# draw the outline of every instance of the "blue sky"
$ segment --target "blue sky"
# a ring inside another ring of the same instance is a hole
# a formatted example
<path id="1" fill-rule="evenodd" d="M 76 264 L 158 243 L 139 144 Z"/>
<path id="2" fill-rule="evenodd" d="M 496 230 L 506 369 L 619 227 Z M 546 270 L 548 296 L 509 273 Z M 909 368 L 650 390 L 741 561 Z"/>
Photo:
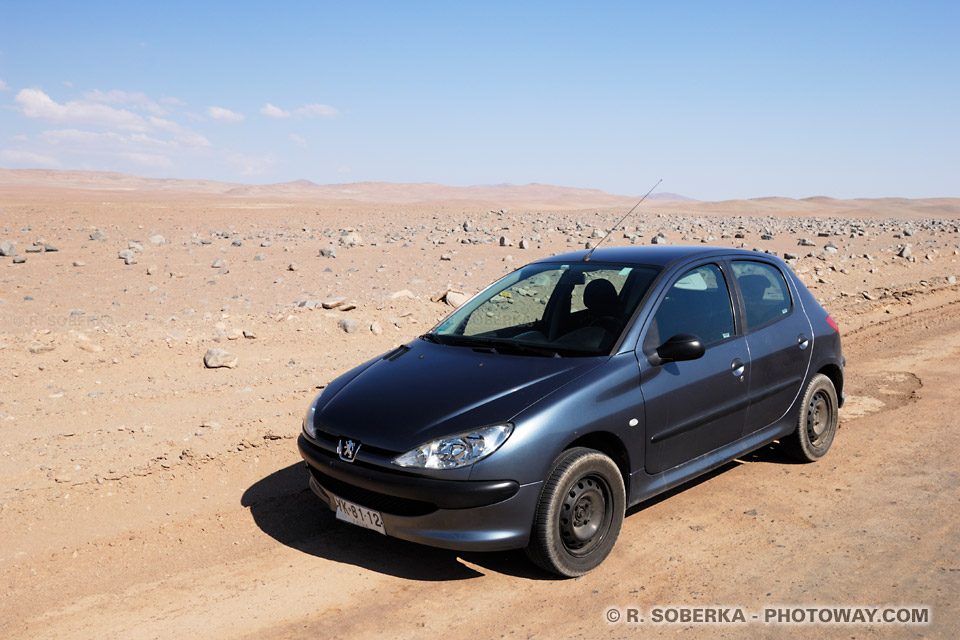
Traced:
<path id="1" fill-rule="evenodd" d="M 244 3 L 11 2 L 0 5 L 0 167 L 110 170 L 149 176 L 268 183 L 304 178 L 320 183 L 367 181 L 434 182 L 457 185 L 537 182 L 604 189 L 613 193 L 642 194 L 661 176 L 661 189 L 707 200 L 762 196 L 907 197 L 960 196 L 960 2 L 675 2 L 671 3 L 365 2 Z"/>

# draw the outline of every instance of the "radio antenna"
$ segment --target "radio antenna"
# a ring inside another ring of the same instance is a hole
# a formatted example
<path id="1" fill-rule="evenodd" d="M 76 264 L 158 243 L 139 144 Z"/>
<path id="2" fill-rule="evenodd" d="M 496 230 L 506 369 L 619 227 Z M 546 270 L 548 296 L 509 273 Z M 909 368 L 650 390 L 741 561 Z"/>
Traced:
<path id="1" fill-rule="evenodd" d="M 583 257 L 583 262 L 588 262 L 592 254 L 607 238 L 626 218 L 632 214 L 635 209 L 639 206 L 662 181 L 661 177 L 657 182 L 624 216 L 620 218 L 617 222 L 601 239 L 595 246 L 591 248 L 587 254 Z"/>

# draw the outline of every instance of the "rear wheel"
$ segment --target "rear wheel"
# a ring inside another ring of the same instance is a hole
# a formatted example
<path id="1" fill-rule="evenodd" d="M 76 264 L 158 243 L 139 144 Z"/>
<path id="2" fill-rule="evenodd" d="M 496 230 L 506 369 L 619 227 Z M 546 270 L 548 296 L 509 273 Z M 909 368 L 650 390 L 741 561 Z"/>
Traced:
<path id="1" fill-rule="evenodd" d="M 830 378 L 822 374 L 817 374 L 809 383 L 804 393 L 800 406 L 796 430 L 782 441 L 785 451 L 798 460 L 805 462 L 813 462 L 824 456 L 831 446 L 837 429 L 838 419 L 838 406 L 836 390 Z"/>
<path id="2" fill-rule="evenodd" d="M 595 450 L 584 448 L 575 448 L 564 452 L 556 461 L 542 491 L 535 515 L 530 543 L 526 549 L 527 554 L 534 563 L 548 571 L 566 577 L 575 577 L 585 574 L 600 564 L 612 550 L 622 525 L 625 508 L 625 492 L 621 474 L 615 463 L 607 456 Z"/>

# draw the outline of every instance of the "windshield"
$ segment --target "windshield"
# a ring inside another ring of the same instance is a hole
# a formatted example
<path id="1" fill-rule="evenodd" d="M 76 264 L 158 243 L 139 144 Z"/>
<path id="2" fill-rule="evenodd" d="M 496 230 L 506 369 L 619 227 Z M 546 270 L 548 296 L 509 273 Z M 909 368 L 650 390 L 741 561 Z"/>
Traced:
<path id="1" fill-rule="evenodd" d="M 426 338 L 447 344 L 529 355 L 558 356 L 594 356 L 608 354 L 625 328 L 637 305 L 658 272 L 657 267 L 596 263 L 541 263 L 526 266 L 495 283 L 439 324 Z"/>

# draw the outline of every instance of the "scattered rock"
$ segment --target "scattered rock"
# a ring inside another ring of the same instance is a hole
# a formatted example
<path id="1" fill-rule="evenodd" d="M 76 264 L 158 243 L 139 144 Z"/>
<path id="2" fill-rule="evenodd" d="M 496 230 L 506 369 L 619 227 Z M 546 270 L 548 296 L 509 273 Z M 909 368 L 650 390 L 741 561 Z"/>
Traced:
<path id="1" fill-rule="evenodd" d="M 155 265 L 149 265 L 146 271 L 147 275 L 155 275 L 158 271 L 158 267 Z"/>
<path id="2" fill-rule="evenodd" d="M 499 246 L 504 247 L 506 247 L 513 246 L 513 243 L 505 236 L 501 236 L 499 239 Z"/>
<path id="3" fill-rule="evenodd" d="M 208 368 L 233 368 L 237 366 L 238 362 L 238 357 L 222 349 L 208 349 L 204 356 L 204 365 Z"/>
<path id="4" fill-rule="evenodd" d="M 0 242 L 0 256 L 7 257 L 11 257 L 18 255 L 16 249 L 12 243 L 8 241 Z"/>
<path id="5" fill-rule="evenodd" d="M 222 259 L 217 259 L 212 263 L 211 267 L 214 268 L 219 269 L 224 267 L 226 262 Z"/>
<path id="6" fill-rule="evenodd" d="M 369 331 L 375 335 L 381 335 L 383 332 L 381 325 L 376 321 L 370 322 Z"/>
<path id="7" fill-rule="evenodd" d="M 360 326 L 358 322 L 345 318 L 341 318 L 338 322 L 338 326 L 345 332 L 349 334 L 356 333 Z"/>
<path id="8" fill-rule="evenodd" d="M 798 242 L 798 246 L 816 246 L 814 242 L 808 238 L 803 237 L 805 238 L 800 238 Z"/>
<path id="9" fill-rule="evenodd" d="M 321 304 L 324 309 L 333 309 L 341 306 L 346 301 L 346 297 L 338 297 L 336 298 L 330 298 L 322 301 Z"/>
<path id="10" fill-rule="evenodd" d="M 24 264 L 27 260 L 28 259 L 24 256 L 25 257 L 14 257 L 12 261 L 14 265 L 15 264 Z"/>
<path id="11" fill-rule="evenodd" d="M 319 249 L 319 255 L 322 257 L 333 258 L 337 258 L 337 252 L 336 248 L 332 245 L 328 245 Z"/>
<path id="12" fill-rule="evenodd" d="M 243 330 L 242 334 L 244 338 L 249 339 L 256 339 L 256 337 L 255 333 L 249 330 Z"/>
<path id="13" fill-rule="evenodd" d="M 445 254 L 441 254 L 440 259 L 442 261 L 451 261 L 452 259 L 452 255 L 448 253 L 443 253 Z"/>
<path id="14" fill-rule="evenodd" d="M 108 238 L 107 234 L 106 234 L 100 230 L 97 230 L 89 234 L 89 239 L 96 241 L 105 242 Z"/>
<path id="15" fill-rule="evenodd" d="M 527 249 L 529 248 L 529 244 L 527 240 L 525 239 L 521 239 L 519 243 L 519 249 Z"/>
<path id="16" fill-rule="evenodd" d="M 166 242 L 164 236 L 158 234 L 150 237 L 149 240 L 150 244 L 157 246 L 164 245 Z"/>
<path id="17" fill-rule="evenodd" d="M 906 244 L 906 245 L 902 247 L 898 253 L 898 256 L 905 259 L 909 259 L 913 256 L 912 247 L 910 244 Z"/>
<path id="18" fill-rule="evenodd" d="M 290 263 L 287 268 L 288 271 L 297 271 L 299 266 L 295 263 Z"/>

